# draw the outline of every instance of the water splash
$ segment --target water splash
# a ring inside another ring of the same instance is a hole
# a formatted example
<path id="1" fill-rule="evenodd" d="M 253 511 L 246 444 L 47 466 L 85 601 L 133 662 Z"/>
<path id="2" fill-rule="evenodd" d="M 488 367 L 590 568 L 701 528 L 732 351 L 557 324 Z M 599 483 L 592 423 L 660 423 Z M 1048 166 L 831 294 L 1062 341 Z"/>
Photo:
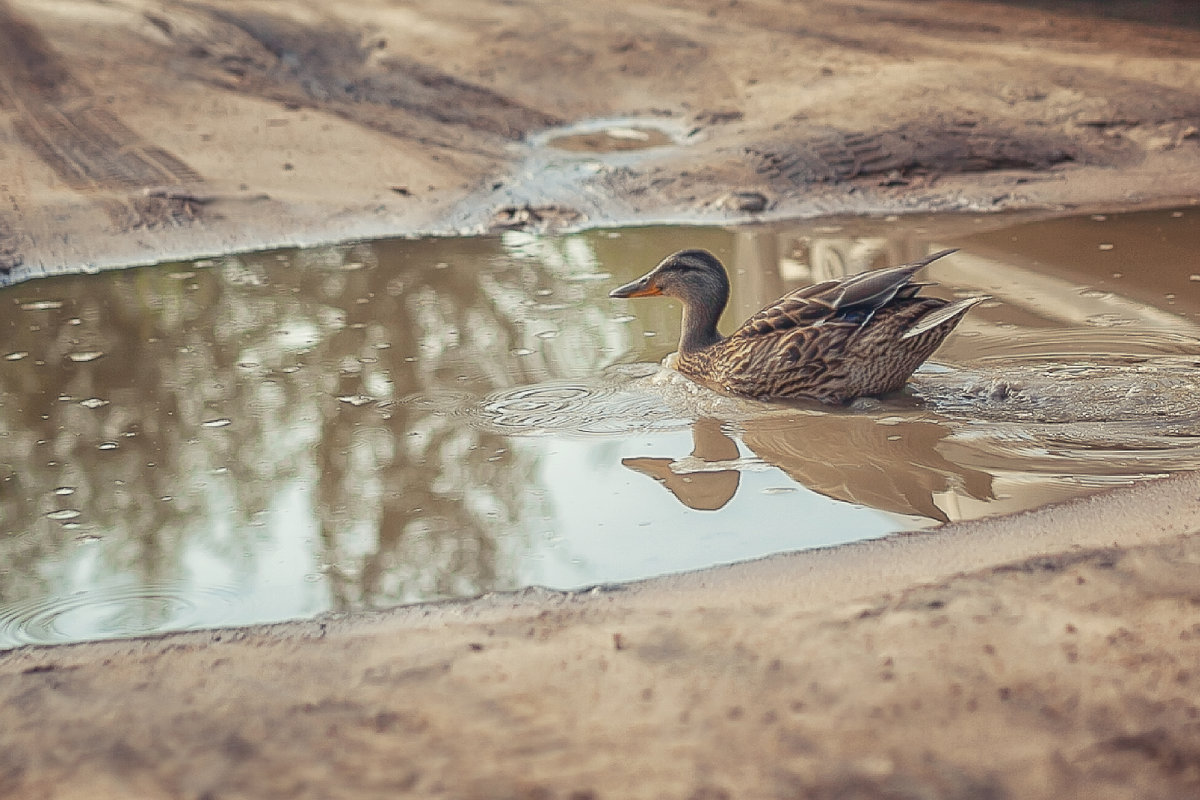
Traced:
<path id="1" fill-rule="evenodd" d="M 1161 357 L 1139 363 L 1085 363 L 1036 364 L 1012 362 L 980 368 L 918 373 L 912 383 L 913 392 L 929 409 L 944 417 L 955 445 L 971 452 L 958 457 L 990 469 L 1030 474 L 1071 476 L 1079 485 L 1098 486 L 1143 479 L 1186 469 L 1200 469 L 1200 360 L 1194 357 Z"/>
<path id="2" fill-rule="evenodd" d="M 1127 356 L 1122 364 L 1119 356 L 1102 363 L 1075 358 L 1069 362 L 996 360 L 981 367 L 919 372 L 912 381 L 913 392 L 936 412 L 958 418 L 1049 423 L 1103 422 L 1116 431 L 1148 427 L 1173 436 L 1180 430 L 1200 432 L 1200 356 L 1164 356 L 1151 359 Z"/>

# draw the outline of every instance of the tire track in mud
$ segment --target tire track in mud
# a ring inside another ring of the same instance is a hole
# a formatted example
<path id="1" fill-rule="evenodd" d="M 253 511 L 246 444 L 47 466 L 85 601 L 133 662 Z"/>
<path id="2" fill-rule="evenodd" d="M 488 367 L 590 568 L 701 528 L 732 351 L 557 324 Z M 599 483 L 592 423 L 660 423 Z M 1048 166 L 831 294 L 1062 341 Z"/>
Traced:
<path id="1" fill-rule="evenodd" d="M 157 187 L 199 183 L 203 178 L 178 157 L 141 137 L 107 109 L 95 106 L 91 91 L 73 76 L 65 63 L 35 27 L 22 19 L 0 0 L 0 109 L 13 115 L 12 129 L 19 141 L 72 189 L 89 197 L 106 213 L 114 227 L 122 231 L 188 223 L 198 215 L 199 205 L 184 197 L 142 196 L 142 191 Z M 0 208 L 0 270 L 20 265 L 19 208 Z"/>
<path id="2" fill-rule="evenodd" d="M 729 204 L 735 194 L 730 187 L 744 187 L 746 193 L 765 201 L 768 192 L 784 200 L 802 197 L 806 214 L 854 213 L 844 201 L 850 192 L 833 188 L 825 195 L 815 187 L 848 187 L 886 195 L 896 187 L 893 197 L 923 191 L 943 176 L 1013 171 L 1021 178 L 1046 174 L 1054 167 L 1066 164 L 1114 164 L 1130 158 L 1131 148 L 1101 150 L 1063 132 L 1028 129 L 964 112 L 960 114 L 932 115 L 876 129 L 853 129 L 807 123 L 798 118 L 776 126 L 769 132 L 716 146 L 723 158 L 682 168 L 680 160 L 663 159 L 643 169 L 614 169 L 595 178 L 580 176 L 575 182 L 595 181 L 605 197 L 650 198 L 648 205 L 665 202 L 685 204 L 704 213 L 719 210 L 743 210 Z M 506 219 L 493 219 L 492 227 L 515 227 Z M 996 208 L 1003 195 L 988 201 Z M 560 195 L 555 198 L 562 205 L 570 202 Z M 544 173 L 539 173 L 540 186 L 545 185 Z"/>
<path id="3" fill-rule="evenodd" d="M 1057 164 L 1088 159 L 1081 144 L 1064 137 L 1020 133 L 974 119 L 953 121 L 925 120 L 882 131 L 810 131 L 790 134 L 786 139 L 747 146 L 744 151 L 757 173 L 776 184 L 787 185 L 842 182 L 862 178 L 880 178 L 887 182 L 906 183 L 911 176 L 985 172 L 1008 169 L 1044 170 Z"/>
<path id="4" fill-rule="evenodd" d="M 391 50 L 384 39 L 329 18 L 314 26 L 259 11 L 213 9 L 199 3 L 182 3 L 144 16 L 173 42 L 176 53 L 184 53 L 192 76 L 236 93 L 258 97 L 291 106 L 319 108 L 376 131 L 457 153 L 505 160 L 504 142 L 520 139 L 525 133 L 563 123 L 561 119 L 488 87 L 459 78 L 432 65 Z"/>

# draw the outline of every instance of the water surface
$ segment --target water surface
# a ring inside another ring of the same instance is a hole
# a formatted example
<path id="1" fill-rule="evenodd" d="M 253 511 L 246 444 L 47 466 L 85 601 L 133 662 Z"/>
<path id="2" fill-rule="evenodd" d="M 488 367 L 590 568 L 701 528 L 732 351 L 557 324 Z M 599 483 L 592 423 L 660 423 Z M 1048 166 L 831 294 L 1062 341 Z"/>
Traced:
<path id="1" fill-rule="evenodd" d="M 514 232 L 491 238 L 385 241 L 312 250 L 263 253 L 29 283 L 8 289 L 0 375 L 0 645 L 85 639 L 186 627 L 246 623 L 541 585 L 565 588 L 636 578 L 1024 508 L 1200 464 L 1200 274 L 1191 254 L 1200 249 L 1199 211 L 1189 209 L 1047 220 L 980 218 L 827 221 L 759 228 L 644 228 L 553 237 Z M 963 248 L 927 271 L 942 296 L 989 293 L 904 394 L 836 410 L 749 402 L 716 395 L 657 365 L 677 342 L 679 310 L 673 302 L 610 300 L 606 292 L 684 246 L 710 248 L 730 265 L 734 285 L 726 330 L 792 286 L 898 263 L 949 245 Z"/>

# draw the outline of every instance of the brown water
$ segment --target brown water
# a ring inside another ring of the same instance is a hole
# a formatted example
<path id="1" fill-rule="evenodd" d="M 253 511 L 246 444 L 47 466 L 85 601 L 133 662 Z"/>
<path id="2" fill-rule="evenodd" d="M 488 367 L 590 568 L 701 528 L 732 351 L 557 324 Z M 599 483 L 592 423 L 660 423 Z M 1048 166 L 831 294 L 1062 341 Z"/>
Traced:
<path id="1" fill-rule="evenodd" d="M 187 627 L 266 621 L 541 584 L 565 588 L 641 577 L 1029 507 L 1108 486 L 1200 466 L 1200 209 L 1049 220 L 979 218 L 825 221 L 771 228 L 647 228 L 548 237 L 514 232 L 495 238 L 386 241 L 316 250 L 267 253 L 30 283 L 4 289 L 6 342 L 0 351 L 0 644 L 87 639 Z M 905 394 L 837 410 L 766 405 L 714 395 L 656 364 L 675 348 L 679 311 L 672 302 L 610 300 L 605 293 L 683 245 L 709 247 L 730 265 L 735 285 L 727 328 L 792 286 L 905 260 L 948 245 L 963 249 L 928 270 L 943 296 L 987 292 L 995 299 L 975 309 Z"/>
<path id="2" fill-rule="evenodd" d="M 540 143 L 552 148 L 582 154 L 607 154 L 641 150 L 672 145 L 681 134 L 668 132 L 661 120 L 652 121 L 631 119 L 599 120 L 575 124 L 544 132 L 535 137 L 535 143 Z"/>

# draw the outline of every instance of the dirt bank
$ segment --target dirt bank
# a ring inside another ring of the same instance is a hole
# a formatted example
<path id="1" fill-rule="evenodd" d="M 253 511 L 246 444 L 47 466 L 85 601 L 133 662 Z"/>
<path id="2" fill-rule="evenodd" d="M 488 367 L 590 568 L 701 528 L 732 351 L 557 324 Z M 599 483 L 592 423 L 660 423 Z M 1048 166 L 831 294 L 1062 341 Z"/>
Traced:
<path id="1" fill-rule="evenodd" d="M 582 4 L 465 2 L 256 2 L 208 0 L 193 3 L 6 0 L 0 3 L 0 265 L 12 280 L 54 272 L 351 237 L 671 219 L 742 220 L 765 216 L 1134 203 L 1195 195 L 1200 167 L 1200 30 L 1191 4 L 1065 4 L 1071 14 L 1022 3 L 923 2 L 787 3 L 776 0 Z M 556 152 L 539 133 L 557 126 L 602 118 L 639 121 L 668 133 L 675 145 L 613 155 Z M 1151 19 L 1098 17 L 1128 9 Z"/>
<path id="2" fill-rule="evenodd" d="M 11 282 L 44 274 L 360 236 L 664 219 L 721 220 L 808 214 L 1154 203 L 1196 198 L 1200 179 L 1200 24 L 1191 3 L 1016 3 L 738 0 L 640 3 L 432 2 L 0 0 L 0 268 Z M 571 596 L 541 592 L 288 625 L 0 653 L 0 797 L 49 797 L 759 797 L 867 798 L 1193 797 L 1200 793 L 1200 478 L 1186 476 L 1030 514 Z M 641 151 L 581 155 L 551 150 L 543 131 L 601 117 L 662 132 L 675 144 Z"/>

